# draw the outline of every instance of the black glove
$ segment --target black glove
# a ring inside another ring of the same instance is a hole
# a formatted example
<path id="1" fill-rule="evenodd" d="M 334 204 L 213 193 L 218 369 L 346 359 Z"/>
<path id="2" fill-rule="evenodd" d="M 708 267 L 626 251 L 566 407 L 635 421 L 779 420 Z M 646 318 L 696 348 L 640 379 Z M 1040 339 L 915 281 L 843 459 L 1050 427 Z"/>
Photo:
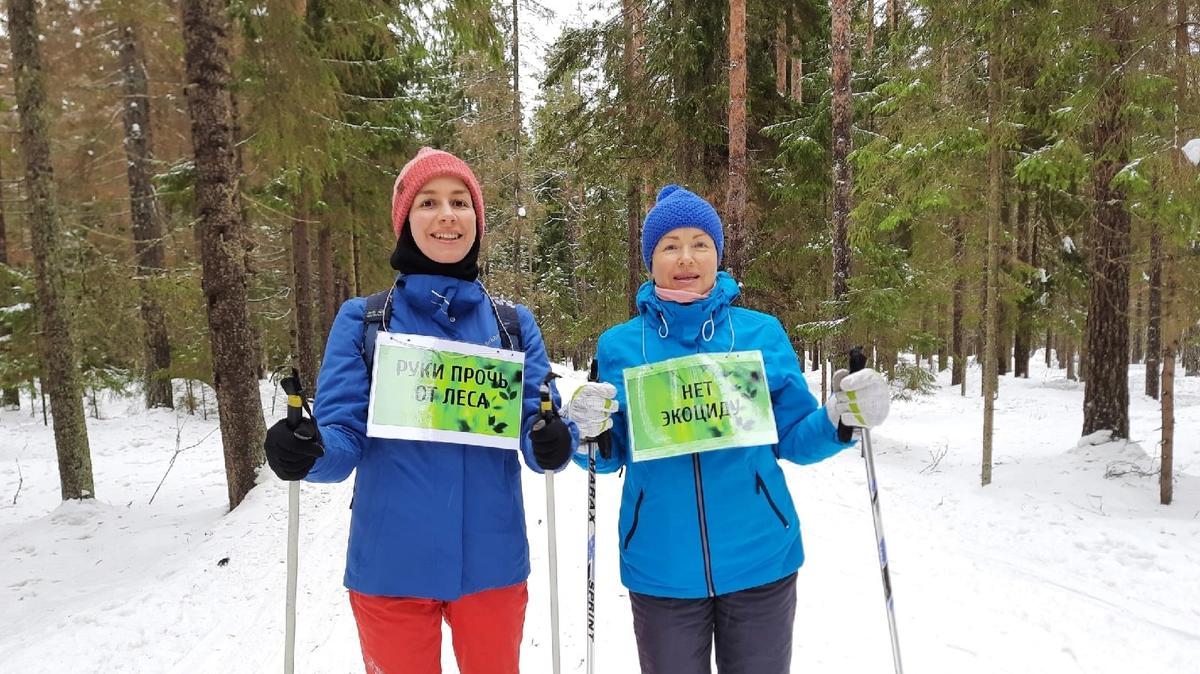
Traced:
<path id="1" fill-rule="evenodd" d="M 325 454 L 319 433 L 310 419 L 304 419 L 293 429 L 289 428 L 285 420 L 278 421 L 267 432 L 264 444 L 268 465 L 279 478 L 286 481 L 302 480 L 309 472 L 317 459 Z"/>
<path id="2" fill-rule="evenodd" d="M 557 414 L 553 414 L 548 419 L 544 417 L 535 422 L 530 434 L 533 450 L 537 464 L 544 470 L 552 471 L 562 467 L 568 460 L 572 452 L 572 439 L 569 427 Z"/>

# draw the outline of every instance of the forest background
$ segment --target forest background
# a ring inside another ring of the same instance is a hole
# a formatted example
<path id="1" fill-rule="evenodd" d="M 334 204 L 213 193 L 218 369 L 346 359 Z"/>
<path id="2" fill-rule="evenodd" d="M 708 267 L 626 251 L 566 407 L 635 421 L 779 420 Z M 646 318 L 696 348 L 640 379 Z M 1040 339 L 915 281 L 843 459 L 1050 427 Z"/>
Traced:
<path id="1" fill-rule="evenodd" d="M 964 392 L 967 361 L 984 363 L 982 484 L 990 482 L 993 402 L 1005 377 L 1027 377 L 1032 353 L 1085 383 L 1083 429 L 1128 437 L 1129 363 L 1145 363 L 1144 393 L 1162 399 L 1161 499 L 1171 502 L 1172 397 L 1177 358 L 1187 376 L 1200 376 L 1200 155 L 1198 98 L 1200 11 L 1193 0 L 1065 0 L 665 1 L 598 4 L 554 40 L 541 64 L 535 102 L 520 91 L 523 45 L 546 24 L 549 10 L 535 2 L 327 0 L 7 0 L 0 63 L 0 180 L 0 390 L 5 406 L 24 407 L 54 426 L 63 499 L 95 497 L 85 420 L 102 391 L 143 391 L 147 407 L 180 406 L 202 415 L 218 402 L 231 509 L 254 485 L 263 431 L 258 381 L 293 363 L 315 382 L 326 332 L 341 301 L 389 286 L 391 181 L 417 148 L 429 144 L 461 155 L 481 178 L 487 208 L 481 279 L 493 294 L 524 303 L 537 315 L 552 359 L 584 366 L 601 331 L 631 315 L 633 290 L 646 278 L 639 249 L 640 222 L 662 184 L 682 182 L 717 205 L 727 228 L 726 266 L 744 285 L 743 304 L 779 316 L 807 367 L 829 373 L 851 344 L 864 344 L 899 395 L 920 395 L 945 368 Z"/>

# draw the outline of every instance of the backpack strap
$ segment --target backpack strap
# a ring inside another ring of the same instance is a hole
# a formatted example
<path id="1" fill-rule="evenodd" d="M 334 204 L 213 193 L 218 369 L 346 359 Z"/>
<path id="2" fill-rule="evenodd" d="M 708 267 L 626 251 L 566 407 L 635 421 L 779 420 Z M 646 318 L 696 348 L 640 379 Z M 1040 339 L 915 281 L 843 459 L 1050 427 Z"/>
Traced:
<path id="1" fill-rule="evenodd" d="M 498 321 L 499 335 L 502 348 L 507 350 L 524 351 L 524 344 L 522 330 L 517 309 L 514 303 L 501 299 L 494 299 L 493 303 Z"/>
<path id="2" fill-rule="evenodd" d="M 366 306 L 363 318 L 363 348 L 361 354 L 369 376 L 372 372 L 378 332 L 390 317 L 389 302 L 392 288 L 369 295 L 366 299 Z M 516 305 L 506 300 L 499 299 L 492 301 L 497 318 L 500 342 L 503 349 L 520 351 L 524 349 L 523 334 Z"/>
<path id="3" fill-rule="evenodd" d="M 370 377 L 373 370 L 373 363 L 378 332 L 384 324 L 388 317 L 388 303 L 392 288 L 369 295 L 366 299 L 366 307 L 363 318 L 363 349 L 361 354 L 367 369 L 368 377 Z"/>

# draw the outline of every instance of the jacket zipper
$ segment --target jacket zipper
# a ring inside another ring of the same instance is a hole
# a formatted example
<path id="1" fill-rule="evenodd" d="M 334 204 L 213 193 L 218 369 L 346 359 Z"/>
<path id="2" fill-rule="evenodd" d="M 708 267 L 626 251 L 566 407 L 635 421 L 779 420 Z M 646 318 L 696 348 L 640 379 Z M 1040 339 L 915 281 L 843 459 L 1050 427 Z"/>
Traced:
<path id="1" fill-rule="evenodd" d="M 711 567 L 711 561 L 704 503 L 700 457 L 698 453 L 692 455 L 693 461 L 695 490 L 697 499 L 697 508 L 706 583 L 709 598 L 716 596 Z"/>
<path id="2" fill-rule="evenodd" d="M 770 494 L 765 483 L 760 474 L 756 473 L 756 484 L 755 489 L 756 493 L 761 492 L 765 497 L 770 507 L 785 528 L 791 528 L 788 521 L 779 509 Z"/>
<path id="3" fill-rule="evenodd" d="M 640 511 L 644 498 L 644 490 L 641 490 L 637 501 L 635 505 L 635 509 L 631 526 L 625 537 L 623 547 L 627 550 L 630 544 L 632 538 L 638 526 Z"/>

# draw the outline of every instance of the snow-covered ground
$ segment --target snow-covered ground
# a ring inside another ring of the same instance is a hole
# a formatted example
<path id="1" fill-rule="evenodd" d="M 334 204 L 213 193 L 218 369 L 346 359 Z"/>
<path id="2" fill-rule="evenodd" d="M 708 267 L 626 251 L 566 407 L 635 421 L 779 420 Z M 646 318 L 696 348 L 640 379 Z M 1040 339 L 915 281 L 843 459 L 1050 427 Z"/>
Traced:
<path id="1" fill-rule="evenodd" d="M 1080 444 L 1082 387 L 1034 358 L 1030 380 L 1004 379 L 997 408 L 994 484 L 980 488 L 981 404 L 977 369 L 964 399 L 942 374 L 938 394 L 894 404 L 892 416 L 873 436 L 905 669 L 914 673 L 1190 673 L 1200 670 L 1200 378 L 1178 378 L 1175 504 L 1159 506 L 1156 470 L 1159 404 L 1142 395 L 1142 367 L 1130 368 L 1132 444 Z M 265 672 L 282 668 L 287 486 L 267 476 L 236 511 L 228 515 L 217 421 L 170 411 L 145 412 L 136 398 L 102 400 L 100 420 L 88 419 L 98 499 L 60 504 L 52 432 L 26 410 L 0 412 L 0 666 L 4 672 Z M 852 449 L 813 467 L 785 467 L 804 531 L 808 561 L 799 573 L 793 672 L 891 672 L 891 655 L 862 460 Z M 303 487 L 297 672 L 361 672 L 356 635 L 341 579 L 351 489 L 347 484 Z M 618 583 L 616 525 L 620 478 L 602 475 L 598 485 L 597 672 L 625 674 L 638 671 L 626 591 Z M 563 672 L 584 672 L 586 473 L 572 467 L 556 481 Z M 544 479 L 527 472 L 525 493 L 533 569 L 522 659 L 524 673 L 551 672 Z M 263 383 L 268 418 L 281 416 L 283 402 Z M 177 447 L 183 449 L 151 504 Z M 446 639 L 446 672 L 456 672 Z"/>

